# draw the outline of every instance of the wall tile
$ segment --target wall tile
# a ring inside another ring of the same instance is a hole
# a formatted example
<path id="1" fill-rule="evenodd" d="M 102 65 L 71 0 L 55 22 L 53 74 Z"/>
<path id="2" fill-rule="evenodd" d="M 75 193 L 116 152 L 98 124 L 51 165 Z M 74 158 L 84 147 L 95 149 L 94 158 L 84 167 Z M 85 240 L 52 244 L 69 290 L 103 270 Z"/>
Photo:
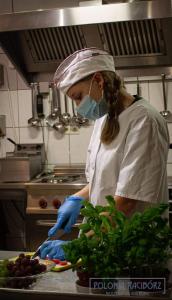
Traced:
<path id="1" fill-rule="evenodd" d="M 7 54 L 1 53 L 0 54 L 0 65 L 1 63 L 4 67 L 4 84 L 0 89 L 1 90 L 15 90 L 24 89 L 28 89 L 28 85 L 24 80 L 16 71 L 16 70 L 11 62 L 6 55 Z"/>
<path id="2" fill-rule="evenodd" d="M 7 128 L 7 132 L 6 137 L 11 138 L 14 142 L 19 143 L 19 128 Z M 14 150 L 14 145 L 10 142 L 7 140 L 5 142 L 6 152 L 13 152 Z"/>
<path id="3" fill-rule="evenodd" d="M 148 83 L 142 83 L 141 81 L 140 86 L 140 94 L 144 99 L 149 101 L 148 85 Z"/>
<path id="4" fill-rule="evenodd" d="M 168 156 L 168 163 L 172 163 L 172 149 L 169 149 Z"/>
<path id="5" fill-rule="evenodd" d="M 125 84 L 126 88 L 126 89 L 128 92 L 129 93 L 132 95 L 138 94 L 137 93 L 137 88 L 136 84 L 131 83 L 127 83 Z"/>
<path id="6" fill-rule="evenodd" d="M 172 123 L 167 123 L 168 129 L 169 131 L 170 141 L 172 144 Z"/>
<path id="7" fill-rule="evenodd" d="M 172 114 L 172 82 L 167 82 L 166 85 L 166 94 L 167 106 L 168 110 L 170 110 Z"/>
<path id="8" fill-rule="evenodd" d="M 148 90 L 150 103 L 159 111 L 162 111 L 164 108 L 163 101 L 162 90 L 162 86 L 161 82 L 149 82 L 148 85 Z"/>
<path id="9" fill-rule="evenodd" d="M 64 136 L 59 135 L 56 131 L 52 129 L 48 129 L 47 127 L 44 127 L 45 137 L 45 148 L 47 153 L 48 163 L 49 164 L 56 165 L 65 164 L 69 164 L 69 135 L 62 135 Z"/>
<path id="10" fill-rule="evenodd" d="M 6 115 L 6 126 L 9 127 L 13 127 L 19 126 L 18 121 L 18 105 L 17 92 L 15 91 L 0 91 L 0 114 L 5 115 Z"/>
<path id="11" fill-rule="evenodd" d="M 42 135 L 42 131 L 41 127 L 37 128 L 31 127 L 32 126 L 25 128 L 19 128 L 20 138 L 20 143 L 42 143 L 43 139 Z"/>
<path id="12" fill-rule="evenodd" d="M 172 163 L 168 163 L 167 166 L 167 174 L 168 176 L 172 176 Z"/>
<path id="13" fill-rule="evenodd" d="M 28 125 L 28 119 L 32 117 L 31 97 L 31 90 L 20 90 L 19 92 L 18 90 L 19 106 L 19 126 L 22 127 L 27 127 Z"/>
<path id="14" fill-rule="evenodd" d="M 148 83 L 141 82 L 139 83 L 140 87 L 140 95 L 144 98 L 149 101 L 148 87 Z M 137 84 L 135 83 L 126 83 L 125 85 L 128 92 L 133 95 L 137 94 Z"/>
<path id="15" fill-rule="evenodd" d="M 7 156 L 6 155 L 6 139 L 4 138 L 0 138 L 0 158 Z"/>
<path id="16" fill-rule="evenodd" d="M 88 126 L 90 127 L 80 128 L 79 130 L 79 134 L 77 135 L 70 135 L 70 159 L 71 163 L 75 164 L 76 163 L 84 163 L 86 162 L 86 158 L 87 150 L 92 132 L 93 130 L 93 126 Z"/>

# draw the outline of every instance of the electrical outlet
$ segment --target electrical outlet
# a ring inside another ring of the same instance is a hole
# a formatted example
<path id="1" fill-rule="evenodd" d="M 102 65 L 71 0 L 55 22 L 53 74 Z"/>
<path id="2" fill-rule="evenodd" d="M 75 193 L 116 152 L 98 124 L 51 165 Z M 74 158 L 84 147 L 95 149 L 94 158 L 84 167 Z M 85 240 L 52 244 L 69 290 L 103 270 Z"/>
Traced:
<path id="1" fill-rule="evenodd" d="M 76 126 L 72 126 L 68 125 L 67 127 L 66 125 L 66 129 L 65 133 L 67 134 L 71 134 L 76 135 L 74 134 L 79 134 L 79 128 Z"/>

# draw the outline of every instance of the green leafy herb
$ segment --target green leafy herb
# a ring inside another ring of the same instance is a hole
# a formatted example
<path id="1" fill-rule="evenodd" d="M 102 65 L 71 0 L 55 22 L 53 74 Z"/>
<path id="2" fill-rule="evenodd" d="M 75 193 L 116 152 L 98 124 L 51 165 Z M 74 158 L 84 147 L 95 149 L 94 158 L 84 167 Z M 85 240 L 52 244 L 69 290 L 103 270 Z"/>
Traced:
<path id="1" fill-rule="evenodd" d="M 160 270 L 164 269 L 168 261 L 172 256 L 171 254 L 172 240 L 172 231 L 168 225 L 168 221 L 163 216 L 163 214 L 168 207 L 168 205 L 162 203 L 156 206 L 148 208 L 142 213 L 136 212 L 128 219 L 122 212 L 117 210 L 113 196 L 108 195 L 106 198 L 108 205 L 104 207 L 99 205 L 94 207 L 91 203 L 84 201 L 84 208 L 80 211 L 87 220 L 87 223 L 80 225 L 81 233 L 80 237 L 63 246 L 66 255 L 66 259 L 70 261 L 74 265 L 73 270 L 78 268 L 77 262 L 80 259 L 83 270 L 100 277 L 112 277 L 122 275 L 128 270 L 138 269 L 141 270 L 146 266 L 150 269 L 157 267 Z M 90 237 L 86 237 L 85 233 L 90 230 L 93 230 L 95 234 Z M 112 222 L 109 219 L 103 212 L 108 212 Z"/>

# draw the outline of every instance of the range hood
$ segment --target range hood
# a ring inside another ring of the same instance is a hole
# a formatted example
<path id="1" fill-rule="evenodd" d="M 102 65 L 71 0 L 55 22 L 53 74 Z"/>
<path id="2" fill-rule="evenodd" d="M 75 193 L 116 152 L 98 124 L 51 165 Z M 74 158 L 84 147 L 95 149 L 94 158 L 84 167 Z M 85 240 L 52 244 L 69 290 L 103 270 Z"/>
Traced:
<path id="1" fill-rule="evenodd" d="M 95 46 L 108 51 L 114 56 L 116 68 L 124 76 L 137 76 L 149 74 L 160 74 L 160 70 L 165 69 L 166 74 L 171 72 L 172 68 L 172 0 L 155 0 L 153 1 L 134 1 L 125 3 L 105 4 L 97 6 L 78 7 L 59 9 L 43 10 L 5 14 L 0 14 L 0 42 L 1 46 L 11 61 L 22 75 L 25 80 L 29 83 L 33 81 L 47 81 L 51 80 L 54 72 L 62 60 L 75 51 L 82 48 Z"/>

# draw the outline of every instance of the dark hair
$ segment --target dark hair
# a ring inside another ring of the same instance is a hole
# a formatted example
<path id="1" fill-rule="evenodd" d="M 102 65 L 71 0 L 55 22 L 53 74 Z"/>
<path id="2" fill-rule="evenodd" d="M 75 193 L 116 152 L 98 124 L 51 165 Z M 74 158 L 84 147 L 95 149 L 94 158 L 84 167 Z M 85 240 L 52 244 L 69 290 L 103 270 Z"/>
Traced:
<path id="1" fill-rule="evenodd" d="M 124 109 L 123 105 L 121 101 L 119 101 L 119 97 L 121 93 L 121 88 L 124 87 L 123 82 L 119 76 L 114 72 L 108 71 L 101 71 L 101 73 L 104 79 L 104 96 L 108 106 L 108 115 L 103 128 L 101 135 L 101 139 L 102 143 L 106 144 L 110 144 L 115 138 L 118 135 L 120 127 L 119 126 L 118 117 L 119 115 Z M 93 74 L 92 74 L 81 80 L 79 82 L 90 80 L 92 78 Z"/>
<path id="2" fill-rule="evenodd" d="M 103 76 L 104 80 L 104 96 L 108 106 L 108 115 L 103 128 L 101 135 L 101 141 L 105 144 L 110 144 L 115 138 L 118 135 L 120 128 L 119 124 L 118 119 L 119 114 L 123 111 L 124 107 L 121 101 L 119 101 L 119 97 L 121 93 L 121 89 L 123 85 L 123 83 L 119 76 L 115 73 L 114 72 L 104 71 L 105 72 L 101 72 Z"/>

